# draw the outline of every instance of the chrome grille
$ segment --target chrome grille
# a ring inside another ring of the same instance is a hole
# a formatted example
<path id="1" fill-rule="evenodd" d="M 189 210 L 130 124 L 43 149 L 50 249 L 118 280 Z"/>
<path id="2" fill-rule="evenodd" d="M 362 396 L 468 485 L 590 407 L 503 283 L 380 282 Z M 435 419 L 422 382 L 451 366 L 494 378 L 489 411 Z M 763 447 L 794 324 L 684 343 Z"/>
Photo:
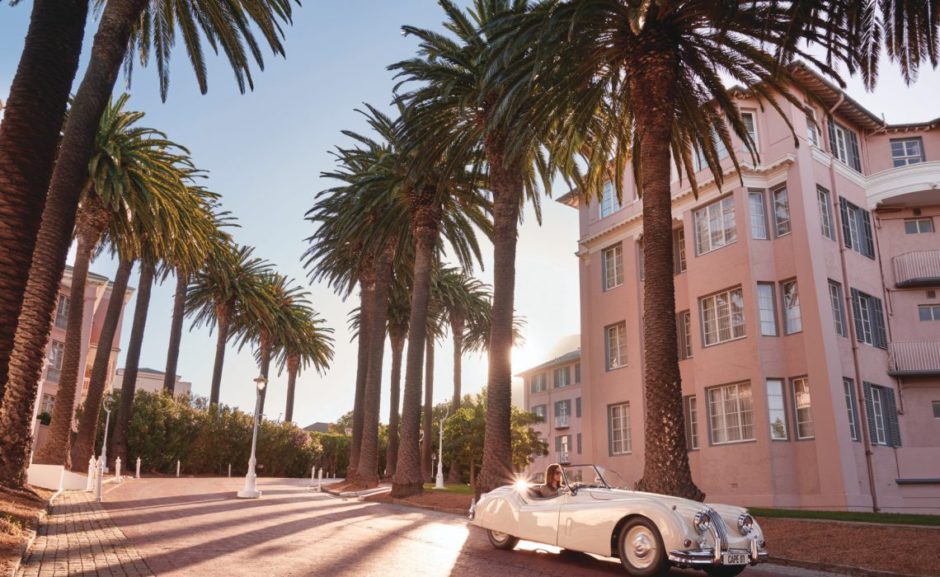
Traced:
<path id="1" fill-rule="evenodd" d="M 729 536 L 728 529 L 720 515 L 713 509 L 709 508 L 708 512 L 720 540 L 718 547 L 723 549 L 726 548 L 729 542 Z"/>

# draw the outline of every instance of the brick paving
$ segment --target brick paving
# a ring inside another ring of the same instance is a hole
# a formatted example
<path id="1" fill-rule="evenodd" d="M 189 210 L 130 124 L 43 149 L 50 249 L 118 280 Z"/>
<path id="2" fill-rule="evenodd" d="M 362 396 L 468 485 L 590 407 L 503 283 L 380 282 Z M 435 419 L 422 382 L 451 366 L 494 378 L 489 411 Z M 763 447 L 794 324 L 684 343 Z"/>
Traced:
<path id="1" fill-rule="evenodd" d="M 61 494 L 56 500 L 51 511 L 42 524 L 27 557 L 16 573 L 18 577 L 152 577 L 154 574 L 100 505 L 94 499 L 91 493 L 71 491 Z"/>

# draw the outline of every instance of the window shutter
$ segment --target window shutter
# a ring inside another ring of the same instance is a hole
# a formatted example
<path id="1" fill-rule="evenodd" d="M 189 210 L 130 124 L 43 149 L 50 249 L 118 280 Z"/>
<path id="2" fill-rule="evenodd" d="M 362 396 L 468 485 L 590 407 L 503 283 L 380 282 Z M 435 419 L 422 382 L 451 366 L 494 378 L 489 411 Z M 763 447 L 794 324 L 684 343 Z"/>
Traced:
<path id="1" fill-rule="evenodd" d="M 582 402 L 581 397 L 577 397 L 575 403 L 576 401 L 576 417 L 580 418 L 582 415 Z"/>
<path id="2" fill-rule="evenodd" d="M 612 407 L 608 406 L 607 413 L 607 429 L 608 433 L 607 437 L 608 443 L 608 455 L 613 457 L 613 450 L 612 427 Z"/>
<path id="3" fill-rule="evenodd" d="M 582 364 L 578 363 L 575 366 L 575 383 L 580 383 L 581 381 L 581 365 Z"/>
<path id="4" fill-rule="evenodd" d="M 864 246 L 862 247 L 864 255 L 874 260 L 875 254 L 873 240 L 871 220 L 870 213 L 865 210 L 859 210 L 862 222 L 860 223 L 862 232 Z"/>
<path id="5" fill-rule="evenodd" d="M 847 130 L 848 140 L 849 140 L 848 147 L 848 156 L 850 165 L 857 171 L 861 172 L 858 140 L 856 135 L 852 130 Z"/>
<path id="6" fill-rule="evenodd" d="M 835 157 L 836 151 L 835 141 L 834 120 L 830 117 L 827 123 L 828 127 L 829 145 L 829 149 L 831 154 Z"/>
<path id="7" fill-rule="evenodd" d="M 839 198 L 840 206 L 841 221 L 843 232 L 843 240 L 846 248 L 852 248 L 849 220 L 850 217 L 847 202 L 844 198 Z"/>
<path id="8" fill-rule="evenodd" d="M 876 297 L 871 297 L 870 302 L 872 306 L 874 317 L 873 322 L 875 346 L 886 349 L 888 345 L 887 342 L 882 301 Z"/>
<path id="9" fill-rule="evenodd" d="M 865 410 L 871 444 L 877 444 L 877 436 L 875 430 L 874 408 L 872 396 L 872 384 L 863 380 L 863 390 L 865 398 Z"/>
<path id="10" fill-rule="evenodd" d="M 860 302 L 859 301 L 861 297 L 859 293 L 856 289 L 852 288 L 851 291 L 854 324 L 856 332 L 856 337 L 858 342 L 864 342 L 864 331 L 862 327 Z"/>
<path id="11" fill-rule="evenodd" d="M 577 433 L 577 453 L 580 454 L 582 453 L 582 433 Z"/>
<path id="12" fill-rule="evenodd" d="M 610 350 L 610 327 L 606 327 L 604 333 L 605 355 L 605 370 L 609 371 L 611 367 Z"/>
<path id="13" fill-rule="evenodd" d="M 888 441 L 888 445 L 894 447 L 901 447 L 901 442 L 898 415 L 895 399 L 895 395 L 893 390 L 888 388 L 882 388 L 884 394 L 887 426 L 889 436 Z"/>

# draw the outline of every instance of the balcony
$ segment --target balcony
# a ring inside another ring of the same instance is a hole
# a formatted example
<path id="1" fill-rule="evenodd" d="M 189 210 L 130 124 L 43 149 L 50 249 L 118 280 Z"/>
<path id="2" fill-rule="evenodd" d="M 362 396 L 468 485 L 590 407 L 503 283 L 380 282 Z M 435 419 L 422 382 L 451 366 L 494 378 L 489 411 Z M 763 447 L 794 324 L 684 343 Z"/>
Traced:
<path id="1" fill-rule="evenodd" d="M 922 341 L 920 342 L 892 342 L 889 347 L 889 374 L 895 376 L 940 375 L 940 341 Z"/>
<path id="2" fill-rule="evenodd" d="M 570 464 L 569 453 L 568 451 L 556 451 L 556 462 L 560 464 Z"/>
<path id="3" fill-rule="evenodd" d="M 940 250 L 929 250 L 909 252 L 892 258 L 896 286 L 900 288 L 919 287 L 925 286 L 940 285 Z"/>
<path id="4" fill-rule="evenodd" d="M 554 421 L 554 425 L 555 429 L 561 429 L 570 427 L 569 420 L 569 415 L 563 414 L 561 415 L 556 415 Z"/>

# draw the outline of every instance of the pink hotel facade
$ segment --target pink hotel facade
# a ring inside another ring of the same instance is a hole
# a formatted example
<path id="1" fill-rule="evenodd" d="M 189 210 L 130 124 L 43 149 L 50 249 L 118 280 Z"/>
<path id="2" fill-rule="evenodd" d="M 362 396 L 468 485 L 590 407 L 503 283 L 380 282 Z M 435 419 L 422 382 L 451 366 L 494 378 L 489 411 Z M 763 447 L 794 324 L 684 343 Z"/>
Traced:
<path id="1" fill-rule="evenodd" d="M 804 108 L 780 101 L 797 133 L 799 147 L 781 116 L 742 88 L 735 97 L 761 154 L 758 164 L 751 163 L 740 142 L 735 147 L 743 166 L 742 183 L 726 158 L 724 184 L 718 187 L 707 168 L 697 174 L 701 189 L 696 199 L 687 183 L 672 182 L 677 325 L 689 457 L 695 480 L 713 501 L 755 506 L 940 513 L 940 232 L 940 119 L 905 125 L 888 125 L 840 91 L 805 70 L 806 81 L 825 108 L 800 95 Z M 581 351 L 524 372 L 527 408 L 552 407 L 563 397 L 579 398 L 580 414 L 561 429 L 552 418 L 540 426 L 552 452 L 532 465 L 533 474 L 558 457 L 559 435 L 578 440 L 566 456 L 568 462 L 594 461 L 615 470 L 633 483 L 642 475 L 645 438 L 642 381 L 642 213 L 631 175 L 626 180 L 621 204 L 609 184 L 601 200 L 586 201 L 572 192 L 559 200 L 579 210 Z M 579 365 L 577 385 L 555 389 L 551 372 L 563 363 Z M 539 379 L 549 379 L 542 393 Z"/>

